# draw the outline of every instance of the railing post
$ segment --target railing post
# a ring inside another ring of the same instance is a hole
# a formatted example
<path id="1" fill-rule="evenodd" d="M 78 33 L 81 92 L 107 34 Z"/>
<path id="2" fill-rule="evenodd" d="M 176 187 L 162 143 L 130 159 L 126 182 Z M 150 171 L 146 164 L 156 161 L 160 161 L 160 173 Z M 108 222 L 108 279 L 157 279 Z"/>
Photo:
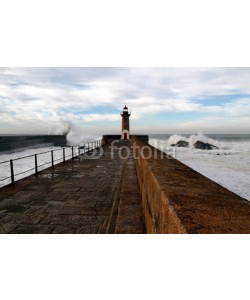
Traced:
<path id="1" fill-rule="evenodd" d="M 87 152 L 89 152 L 89 141 L 88 143 Z"/>
<path id="2" fill-rule="evenodd" d="M 11 181 L 12 185 L 15 185 L 14 174 L 13 160 L 11 158 L 10 162 L 10 166 L 11 176 Z"/>
<path id="3" fill-rule="evenodd" d="M 38 172 L 38 167 L 37 158 L 37 154 L 35 154 L 35 173 L 37 176 Z"/>
<path id="4" fill-rule="evenodd" d="M 80 157 L 81 152 L 80 154 L 81 150 L 80 152 L 80 146 L 78 146 L 78 154 Z"/>
<path id="5" fill-rule="evenodd" d="M 65 164 L 65 148 L 63 148 L 63 161 Z"/>
<path id="6" fill-rule="evenodd" d="M 74 150 L 72 145 L 72 160 L 74 157 Z"/>
<path id="7" fill-rule="evenodd" d="M 51 152 L 51 158 L 52 168 L 54 168 L 54 163 L 53 150 Z"/>

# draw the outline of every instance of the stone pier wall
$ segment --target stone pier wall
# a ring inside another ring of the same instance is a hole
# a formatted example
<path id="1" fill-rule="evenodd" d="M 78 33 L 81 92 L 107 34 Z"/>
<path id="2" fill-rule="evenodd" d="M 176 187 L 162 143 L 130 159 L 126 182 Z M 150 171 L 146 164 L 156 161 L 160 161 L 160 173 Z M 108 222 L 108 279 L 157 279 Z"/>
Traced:
<path id="1" fill-rule="evenodd" d="M 109 143 L 115 140 L 119 140 L 121 139 L 121 135 L 103 135 L 102 139 L 105 144 Z M 130 133 L 131 138 L 133 138 L 133 137 L 137 139 L 146 143 L 148 143 L 149 139 L 149 136 L 147 135 L 131 135 Z"/>
<path id="2" fill-rule="evenodd" d="M 139 181 L 147 233 L 250 233 L 250 203 L 246 200 L 226 189 L 173 158 L 134 137 L 133 136 L 132 141 L 136 163 L 137 172 Z M 151 151 L 154 157 L 150 156 Z"/>
<path id="3" fill-rule="evenodd" d="M 67 144 L 67 136 L 65 135 L 26 135 L 10 136 L 4 135 L 6 136 L 0 136 L 0 152 L 8 152 L 20 149 L 25 149 L 33 147 L 40 145 L 41 146 L 44 144 L 50 144 L 54 146 L 58 146 L 65 147 Z"/>

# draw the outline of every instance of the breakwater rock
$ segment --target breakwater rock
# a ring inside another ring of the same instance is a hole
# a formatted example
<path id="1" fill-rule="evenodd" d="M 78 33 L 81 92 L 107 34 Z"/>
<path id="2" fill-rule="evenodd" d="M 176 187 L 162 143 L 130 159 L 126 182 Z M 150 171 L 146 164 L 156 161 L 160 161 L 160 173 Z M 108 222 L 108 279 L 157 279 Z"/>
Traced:
<path id="1" fill-rule="evenodd" d="M 208 143 L 205 143 L 201 141 L 196 141 L 193 145 L 193 146 L 195 149 L 208 150 L 218 149 L 218 147 Z M 189 147 L 189 142 L 182 140 L 179 141 L 175 144 L 171 144 L 172 147 Z"/>
<path id="2" fill-rule="evenodd" d="M 65 135 L 15 135 L 2 135 L 4 136 L 0 136 L 0 152 L 5 153 L 3 152 L 9 153 L 7 152 L 23 149 L 38 147 L 49 146 L 63 147 L 67 145 L 67 136 Z"/>
<path id="3" fill-rule="evenodd" d="M 208 150 L 218 149 L 219 148 L 211 144 L 202 142 L 200 141 L 198 141 L 192 146 L 197 149 Z"/>
<path id="4" fill-rule="evenodd" d="M 171 144 L 172 147 L 189 147 L 189 142 L 181 140 L 179 141 L 175 144 Z"/>

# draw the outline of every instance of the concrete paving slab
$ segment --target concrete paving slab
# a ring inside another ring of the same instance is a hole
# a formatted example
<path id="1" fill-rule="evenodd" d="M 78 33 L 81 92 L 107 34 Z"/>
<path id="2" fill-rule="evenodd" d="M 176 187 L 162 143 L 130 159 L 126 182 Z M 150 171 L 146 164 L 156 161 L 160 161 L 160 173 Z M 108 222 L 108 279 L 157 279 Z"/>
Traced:
<path id="1" fill-rule="evenodd" d="M 0 189 L 0 233 L 28 234 L 33 233 L 47 234 L 51 233 L 60 234 L 72 233 L 79 234 L 86 233 L 90 234 L 99 233 L 107 233 L 107 228 L 111 217 L 117 221 L 117 216 L 113 216 L 112 208 L 116 197 L 121 192 L 120 188 L 120 184 L 123 174 L 125 160 L 119 157 L 119 151 L 116 151 L 111 155 L 110 143 L 103 147 L 103 155 L 97 159 L 87 159 L 91 153 L 57 165 L 53 168 L 46 169 L 38 174 L 38 176 L 33 175 L 17 182 L 15 186 L 7 186 Z M 122 190 L 122 196 L 128 203 L 131 207 L 129 211 L 130 215 L 129 219 L 124 218 L 120 215 L 124 229 L 119 225 L 120 231 L 116 231 L 116 233 L 140 233 L 138 229 L 145 225 L 138 226 L 139 219 L 143 222 L 138 216 L 142 214 L 142 207 L 140 213 L 138 190 L 134 192 L 133 187 L 138 185 L 133 161 L 129 159 L 126 174 L 127 181 L 123 182 L 130 192 L 126 196 Z M 122 141 L 116 144 L 117 148 L 124 146 Z M 129 213 L 123 207 L 119 212 Z M 135 229 L 133 229 L 132 219 L 134 218 Z M 131 198 L 130 203 L 127 199 Z"/>

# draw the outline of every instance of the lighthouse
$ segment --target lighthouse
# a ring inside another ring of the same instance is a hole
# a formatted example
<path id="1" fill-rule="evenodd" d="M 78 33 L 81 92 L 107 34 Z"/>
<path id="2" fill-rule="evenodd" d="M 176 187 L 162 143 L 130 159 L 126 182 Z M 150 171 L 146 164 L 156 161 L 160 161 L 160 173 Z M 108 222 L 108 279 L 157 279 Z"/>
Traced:
<path id="1" fill-rule="evenodd" d="M 122 118 L 122 130 L 121 139 L 126 140 L 128 140 L 130 138 L 129 127 L 129 118 L 131 114 L 128 112 L 128 108 L 125 104 L 125 108 L 124 106 L 123 111 L 121 114 Z"/>

